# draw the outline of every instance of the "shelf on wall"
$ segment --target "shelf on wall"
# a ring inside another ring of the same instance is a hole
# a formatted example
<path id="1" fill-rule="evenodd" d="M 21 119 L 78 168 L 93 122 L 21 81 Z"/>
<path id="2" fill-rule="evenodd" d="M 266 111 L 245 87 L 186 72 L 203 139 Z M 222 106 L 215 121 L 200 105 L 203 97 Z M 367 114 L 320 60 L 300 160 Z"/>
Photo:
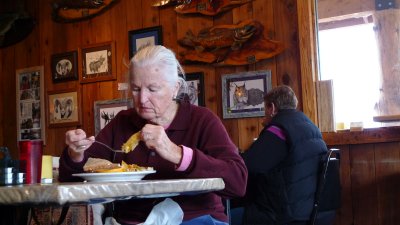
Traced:
<path id="1" fill-rule="evenodd" d="M 400 121 L 400 114 L 396 114 L 398 115 L 389 115 L 375 116 L 373 117 L 373 121 L 378 122 L 387 122 L 396 121 Z"/>

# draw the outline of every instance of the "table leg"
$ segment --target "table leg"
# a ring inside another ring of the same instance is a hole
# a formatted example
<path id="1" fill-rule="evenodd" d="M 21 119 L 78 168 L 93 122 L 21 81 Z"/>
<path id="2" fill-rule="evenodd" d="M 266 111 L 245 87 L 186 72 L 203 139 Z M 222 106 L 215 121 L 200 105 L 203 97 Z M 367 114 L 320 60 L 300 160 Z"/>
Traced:
<path id="1" fill-rule="evenodd" d="M 61 225 L 64 221 L 68 212 L 69 208 L 69 206 L 63 206 L 61 213 L 61 214 L 57 223 L 57 225 Z"/>

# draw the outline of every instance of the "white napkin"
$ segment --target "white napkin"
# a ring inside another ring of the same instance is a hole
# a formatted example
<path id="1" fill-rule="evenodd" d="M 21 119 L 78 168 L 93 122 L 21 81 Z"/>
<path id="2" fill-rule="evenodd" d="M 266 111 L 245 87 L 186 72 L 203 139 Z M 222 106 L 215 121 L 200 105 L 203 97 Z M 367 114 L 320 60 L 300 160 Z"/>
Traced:
<path id="1" fill-rule="evenodd" d="M 166 198 L 165 200 L 161 202 L 154 206 L 152 210 L 146 220 L 142 225 L 178 225 L 182 223 L 183 219 L 183 212 L 181 208 L 176 202 L 169 198 Z"/>
<path id="2" fill-rule="evenodd" d="M 121 225 L 114 219 L 116 218 L 111 217 L 107 217 L 105 220 L 105 221 L 104 225 Z M 95 225 L 97 224 L 95 223 L 94 223 Z"/>
<path id="3" fill-rule="evenodd" d="M 93 216 L 93 224 L 97 224 L 96 225 L 102 224 L 102 214 L 104 213 L 105 209 L 103 204 L 94 204 L 90 205 L 92 210 Z"/>

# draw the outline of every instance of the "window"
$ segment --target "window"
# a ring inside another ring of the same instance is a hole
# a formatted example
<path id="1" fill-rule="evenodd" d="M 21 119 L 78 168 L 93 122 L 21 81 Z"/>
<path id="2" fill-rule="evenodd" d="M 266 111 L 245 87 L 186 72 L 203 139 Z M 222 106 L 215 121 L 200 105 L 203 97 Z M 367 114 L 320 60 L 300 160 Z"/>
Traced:
<path id="1" fill-rule="evenodd" d="M 319 30 L 319 52 L 320 72 L 321 80 L 333 80 L 334 108 L 334 112 L 336 124 L 344 124 L 344 128 L 349 128 L 350 122 L 363 122 L 364 128 L 377 127 L 382 124 L 373 121 L 373 116 L 377 115 L 375 108 L 379 100 L 379 93 L 381 73 L 377 43 L 374 31 L 373 23 L 366 23 L 323 30 Z"/>

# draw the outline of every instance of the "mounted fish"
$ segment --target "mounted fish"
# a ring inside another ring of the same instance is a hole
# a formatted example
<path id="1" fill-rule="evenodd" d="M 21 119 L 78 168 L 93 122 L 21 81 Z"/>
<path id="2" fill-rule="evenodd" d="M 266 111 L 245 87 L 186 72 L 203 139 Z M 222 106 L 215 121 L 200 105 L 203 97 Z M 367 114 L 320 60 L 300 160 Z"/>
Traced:
<path id="1" fill-rule="evenodd" d="M 54 21 L 59 22 L 67 23 L 72 22 L 76 22 L 92 18 L 104 12 L 120 1 L 118 0 L 54 0 L 52 6 L 52 17 Z"/>
<path id="2" fill-rule="evenodd" d="M 184 2 L 184 0 L 153 0 L 153 2 L 152 6 L 156 7 L 160 7 L 165 6 L 174 5 L 183 4 Z"/>
<path id="3" fill-rule="evenodd" d="M 35 25 L 35 20 L 32 18 L 26 15 L 18 13 L 9 13 L 7 14 L 0 14 L 0 48 L 7 47 L 17 43 L 21 41 L 27 37 L 32 31 Z"/>
<path id="4" fill-rule="evenodd" d="M 8 8 L 6 13 L 0 13 L 0 48 L 8 47 L 17 43 L 21 41 L 27 37 L 33 30 L 36 23 L 34 18 L 29 15 L 25 9 L 25 3 L 21 0 L 17 0 L 15 3 L 15 9 Z M 7 0 L 9 1 L 2 0 L 5 5 L 9 2 L 13 2 L 13 0 Z"/>
<path id="5" fill-rule="evenodd" d="M 181 59 L 184 63 L 197 62 L 209 63 L 217 66 L 228 65 L 245 65 L 255 63 L 264 59 L 270 58 L 281 53 L 284 49 L 283 43 L 273 40 L 266 39 L 263 34 L 264 27 L 260 22 L 253 20 L 247 20 L 235 25 L 220 25 L 201 30 L 197 36 L 196 36 L 189 30 L 184 38 L 178 40 L 178 43 L 183 46 L 189 48 L 189 50 L 180 53 Z"/>
<path id="6" fill-rule="evenodd" d="M 254 0 L 156 0 L 153 5 L 156 7 L 172 5 L 179 5 L 175 7 L 175 11 L 181 14 L 198 13 L 209 16 L 213 16 L 231 9 L 253 1 Z"/>

